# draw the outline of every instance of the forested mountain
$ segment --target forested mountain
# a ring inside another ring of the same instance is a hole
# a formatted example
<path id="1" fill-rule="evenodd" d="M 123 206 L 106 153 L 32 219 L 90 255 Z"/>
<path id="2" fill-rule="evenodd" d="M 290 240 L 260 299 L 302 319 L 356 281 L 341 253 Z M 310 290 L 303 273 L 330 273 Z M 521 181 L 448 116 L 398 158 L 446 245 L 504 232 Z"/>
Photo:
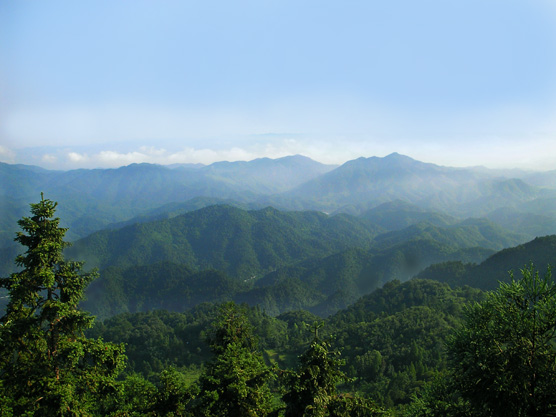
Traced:
<path id="1" fill-rule="evenodd" d="M 0 164 L 0 196 L 10 204 L 4 203 L 1 209 L 6 211 L 1 226 L 0 237 L 11 239 L 0 242 L 0 247 L 9 245 L 15 229 L 15 222 L 26 209 L 29 201 L 35 201 L 42 191 L 50 198 L 60 203 L 59 213 L 64 220 L 64 224 L 70 227 L 69 239 L 83 237 L 112 223 L 124 221 L 169 203 L 182 202 L 198 197 L 226 199 L 242 202 L 255 201 L 259 196 L 283 191 L 335 168 L 301 156 L 291 156 L 272 160 L 264 158 L 247 162 L 217 163 L 204 167 L 184 166 L 173 169 L 158 165 L 144 164 L 134 164 L 116 169 L 104 169 L 61 171 L 51 171 L 32 166 Z"/>
<path id="2" fill-rule="evenodd" d="M 146 312 L 156 309 L 183 312 L 203 302 L 219 302 L 230 300 L 260 307 L 269 314 L 276 315 L 288 311 L 302 309 L 308 310 L 320 316 L 325 317 L 347 306 L 362 296 L 392 280 L 407 280 L 432 263 L 461 259 L 465 262 L 480 262 L 493 252 L 479 248 L 461 249 L 436 243 L 432 239 L 408 242 L 383 250 L 350 249 L 322 258 L 313 258 L 269 273 L 258 280 L 239 281 L 222 272 L 211 270 L 196 272 L 186 266 L 165 262 L 148 265 L 124 267 L 110 267 L 101 271 L 101 276 L 90 285 L 83 307 L 101 318 L 125 312 Z"/>
<path id="3" fill-rule="evenodd" d="M 506 233 L 486 221 L 470 220 L 444 228 L 421 223 L 399 231 L 379 234 L 379 228 L 366 221 L 347 215 L 328 216 L 318 212 L 283 212 L 270 208 L 248 211 L 228 206 L 212 206 L 165 220 L 128 226 L 118 230 L 98 232 L 78 242 L 67 251 L 69 257 L 80 256 L 91 267 L 109 268 L 100 280 L 91 286 L 99 294 L 91 293 L 89 308 L 96 314 L 111 314 L 122 311 L 138 311 L 161 307 L 182 311 L 202 301 L 218 301 L 222 293 L 237 301 L 261 306 L 274 315 L 292 309 L 304 308 L 326 316 L 348 305 L 359 297 L 393 279 L 407 280 L 431 264 L 452 260 L 477 263 L 493 253 L 492 249 L 514 244 L 519 238 Z M 183 279 L 174 290 L 183 297 L 181 304 L 172 298 L 163 299 L 172 288 L 170 276 L 179 276 L 178 272 L 168 273 L 169 262 L 174 264 L 172 271 L 184 264 Z M 204 273 L 204 282 L 189 277 L 194 271 L 216 269 L 226 274 Z M 197 294 L 200 287 L 215 288 L 214 299 Z M 247 285 L 234 287 L 229 282 L 231 278 Z M 103 299 L 106 290 L 111 293 Z"/>
<path id="4" fill-rule="evenodd" d="M 469 220 L 443 229 L 423 222 L 398 231 L 379 234 L 379 228 L 368 222 L 348 215 L 329 216 L 318 212 L 283 212 L 270 208 L 248 211 L 228 206 L 212 206 L 169 219 L 127 226 L 118 230 L 98 232 L 78 242 L 67 251 L 68 256 L 86 259 L 88 267 L 96 266 L 103 269 L 100 279 L 91 285 L 88 295 L 87 308 L 101 317 L 122 312 L 148 311 L 157 307 L 181 312 L 203 301 L 217 302 L 227 298 L 261 307 L 274 315 L 293 309 L 307 309 L 325 317 L 348 305 L 361 296 L 394 279 L 405 281 L 433 263 L 452 261 L 479 263 L 493 253 L 492 249 L 516 244 L 518 238 L 483 220 Z"/>
<path id="5" fill-rule="evenodd" d="M 245 285 L 221 272 L 214 270 L 209 270 L 197 272 L 184 265 L 179 265 L 169 262 L 161 262 L 149 265 L 126 267 L 110 267 L 103 270 L 101 276 L 91 283 L 86 293 L 86 299 L 81 303 L 81 307 L 102 319 L 122 313 L 146 312 L 161 309 L 176 312 L 183 312 L 205 302 L 218 303 L 233 299 L 235 295 L 245 289 Z"/>
<path id="6" fill-rule="evenodd" d="M 395 231 L 383 233 L 383 229 L 365 219 L 343 214 L 331 216 L 318 212 L 284 212 L 271 208 L 250 211 L 224 205 L 211 206 L 160 220 L 133 224 L 119 229 L 101 231 L 77 242 L 66 251 L 68 257 L 84 259 L 88 268 L 97 267 L 101 269 L 101 278 L 91 285 L 85 306 L 95 314 L 104 317 L 123 312 L 147 311 L 158 308 L 181 312 L 204 301 L 217 302 L 229 299 L 260 306 L 274 315 L 294 309 L 307 309 L 321 316 L 327 316 L 347 306 L 361 296 L 394 279 L 405 281 L 433 263 L 452 261 L 479 263 L 498 249 L 520 243 L 525 237 L 508 233 L 484 219 L 471 219 L 442 227 L 423 222 Z M 424 218 L 457 221 L 445 215 L 418 210 L 404 203 L 396 202 L 374 210 L 375 218 L 380 219 L 379 213 L 400 211 L 411 214 L 403 221 L 411 222 Z M 10 254 L 11 268 L 15 254 Z"/>
<path id="7" fill-rule="evenodd" d="M 495 251 L 474 246 L 476 242 L 469 238 L 456 240 L 451 230 L 440 240 L 437 236 L 431 237 L 430 226 L 423 227 L 423 235 L 407 233 L 407 239 L 383 239 L 391 233 L 376 236 L 369 248 L 356 247 L 333 251 L 329 254 L 316 256 L 313 247 L 303 255 L 302 245 L 297 257 L 259 276 L 251 275 L 241 279 L 231 273 L 193 269 L 193 264 L 178 265 L 175 258 L 159 259 L 157 263 L 133 264 L 122 263 L 116 267 L 109 267 L 101 271 L 101 277 L 91 285 L 84 306 L 95 314 L 104 317 L 123 312 L 148 311 L 159 307 L 173 311 L 184 311 L 204 301 L 216 302 L 228 299 L 259 306 L 272 315 L 291 310 L 306 309 L 322 316 L 327 316 L 349 305 L 360 297 L 392 280 L 405 281 L 414 276 L 489 289 L 496 285 L 498 279 L 504 279 L 507 270 L 520 268 L 531 260 L 541 265 L 551 262 L 553 237 L 539 238 L 527 244 L 504 250 L 491 257 Z M 205 214 L 211 211 L 231 212 L 239 216 L 259 215 L 269 210 L 246 212 L 228 207 L 201 209 Z M 480 276 L 488 277 L 490 284 L 484 285 L 477 283 Z M 268 246 L 268 242 L 258 241 L 248 248 Z M 190 213 L 192 223 L 201 226 L 195 213 Z M 273 210 L 273 214 L 291 216 L 296 213 L 283 213 Z M 120 238 L 115 234 L 106 240 L 116 241 Z M 273 243 L 279 248 L 277 236 L 273 235 Z M 147 242 L 147 237 L 135 237 L 139 241 Z M 77 246 L 80 252 L 85 254 L 85 246 Z M 243 231 L 247 237 L 251 235 L 244 226 Z M 254 258 L 258 262 L 257 252 L 253 248 Z M 368 245 L 370 240 L 363 239 L 363 244 Z M 513 254 L 522 252 L 526 254 L 518 256 Z M 536 248 L 536 256 L 530 248 Z M 225 254 L 223 247 L 218 253 Z M 440 233 L 444 229 L 433 229 Z M 322 213 L 318 217 L 327 218 Z M 480 263 L 479 267 L 471 267 Z"/>
<path id="8" fill-rule="evenodd" d="M 463 217 L 482 215 L 498 208 L 534 199 L 544 195 L 554 195 L 554 191 L 539 188 L 526 184 L 520 180 L 495 177 L 487 171 L 445 167 L 417 161 L 406 156 L 395 153 L 382 158 L 360 158 L 346 163 L 332 171 L 278 196 L 273 196 L 269 201 L 277 206 L 285 204 L 295 209 L 308 208 L 329 211 L 345 211 L 355 213 L 360 213 L 381 204 L 396 200 L 402 200 L 435 211 L 439 210 Z"/>
<path id="9" fill-rule="evenodd" d="M 418 274 L 418 278 L 433 279 L 449 283 L 450 285 L 457 286 L 467 285 L 486 290 L 491 290 L 497 288 L 500 282 L 507 282 L 509 278 L 508 272 L 512 270 L 516 277 L 520 276 L 519 271 L 529 264 L 542 265 L 556 265 L 556 234 L 537 238 L 527 243 L 499 251 L 478 265 L 468 264 L 461 262 L 449 262 L 431 266 Z"/>
<path id="10" fill-rule="evenodd" d="M 466 342 L 454 348 L 452 335 L 473 337 L 485 327 L 462 314 L 468 302 L 480 313 L 515 301 L 521 333 L 529 330 L 523 319 L 537 313 L 548 320 L 548 338 L 540 355 L 550 360 L 541 378 L 548 394 L 553 396 L 553 349 L 554 286 L 549 276 L 539 281 L 533 267 L 522 274 L 527 280 L 500 287 L 498 294 L 485 294 L 478 288 L 495 289 L 498 280 L 508 280 L 508 269 L 520 269 L 532 261 L 540 265 L 554 263 L 556 236 L 546 236 L 512 248 L 493 251 L 520 242 L 525 236 L 511 233 L 485 219 L 460 219 L 398 201 L 384 204 L 360 217 L 344 214 L 328 215 L 318 211 L 284 212 L 271 207 L 251 211 L 228 205 L 213 205 L 190 211 L 180 203 L 168 205 L 157 214 L 163 218 L 97 232 L 80 240 L 62 254 L 64 231 L 54 213 L 57 204 L 45 198 L 31 206 L 33 217 L 23 219 L 17 241 L 29 249 L 17 260 L 22 270 L 0 281 L 2 301 L 10 300 L 0 327 L 3 368 L 12 370 L 0 374 L 0 409 L 22 414 L 30 408 L 56 410 L 62 402 L 64 409 L 88 410 L 95 415 L 180 415 L 211 415 L 213 407 L 236 408 L 239 383 L 251 399 L 262 398 L 266 412 L 281 415 L 300 401 L 302 409 L 323 397 L 320 409 L 329 416 L 383 415 L 372 400 L 396 415 L 418 409 L 426 416 L 437 404 L 462 407 L 462 390 L 448 383 L 439 387 L 436 382 L 457 368 L 445 348 L 467 357 Z M 544 288 L 551 297 L 546 306 L 541 295 L 533 312 L 528 292 Z M 519 334 L 512 342 L 527 347 L 502 353 L 528 352 L 530 337 Z M 314 391 L 304 403 L 296 393 L 323 383 L 327 386 Z M 95 276 L 86 270 L 100 266 L 100 277 L 90 285 L 81 303 L 86 286 Z M 82 307 L 105 319 L 85 335 L 94 320 Z M 489 350 L 489 334 L 481 334 L 480 348 Z M 521 187 L 521 182 L 509 181 L 510 194 Z M 122 342 L 126 344 L 130 363 L 122 376 L 126 359 Z M 63 257 L 87 262 L 87 269 L 80 273 L 81 265 Z M 190 209 L 208 200 L 189 201 Z M 477 361 L 469 359 L 465 367 L 475 366 Z M 518 370 L 507 378 L 521 378 Z M 36 403 L 42 394 L 50 400 Z M 226 402 L 218 395 L 225 388 Z M 410 279 L 416 275 L 433 279 Z"/>
<path id="11" fill-rule="evenodd" d="M 272 314 L 302 308 L 321 316 L 326 317 L 349 305 L 362 296 L 393 280 L 407 281 L 427 266 L 440 260 L 465 260 L 469 262 L 476 262 L 488 256 L 492 251 L 479 248 L 458 249 L 457 247 L 444 245 L 431 240 L 410 241 L 381 250 L 374 249 L 368 250 L 353 249 L 329 256 L 323 259 L 309 261 L 290 267 L 280 269 L 265 276 L 255 283 L 255 288 L 235 297 L 237 301 L 259 306 Z"/>
<path id="12" fill-rule="evenodd" d="M 412 280 L 405 283 L 394 281 L 362 298 L 352 306 L 327 319 L 321 332 L 323 337 L 332 336 L 332 345 L 340 349 L 346 362 L 344 369 L 354 379 L 353 388 L 362 392 L 370 392 L 376 401 L 389 407 L 407 404 L 424 383 L 431 380 L 446 367 L 446 353 L 443 346 L 446 336 L 460 323 L 463 306 L 468 302 L 481 300 L 483 295 L 481 291 L 470 288 L 451 289 L 448 285 L 426 280 Z M 209 356 L 208 346 L 203 343 L 202 333 L 216 317 L 217 309 L 216 305 L 204 304 L 184 313 L 155 312 L 118 315 L 97 325 L 90 334 L 112 342 L 126 342 L 130 365 L 128 371 L 138 371 L 149 377 L 169 366 L 186 367 L 191 374 L 199 373 L 198 368 Z M 294 311 L 272 318 L 258 308 L 252 308 L 247 311 L 265 357 L 281 367 L 291 367 L 295 362 L 295 356 L 302 352 L 310 341 L 311 334 L 306 327 L 318 318 L 304 311 Z"/>
<path id="13" fill-rule="evenodd" d="M 397 230 L 379 235 L 374 240 L 374 245 L 381 247 L 385 247 L 390 246 L 411 240 L 426 239 L 450 246 L 462 248 L 467 247 L 480 247 L 492 249 L 500 249 L 518 244 L 527 240 L 527 236 L 509 232 L 505 230 L 501 227 L 486 219 L 476 219 L 470 218 L 461 222 L 444 227 L 432 225 L 427 222 L 418 223 L 401 230 Z"/>
<path id="14" fill-rule="evenodd" d="M 499 209 L 512 208 L 523 214 L 532 213 L 548 217 L 545 222 L 556 222 L 556 213 L 551 203 L 556 197 L 552 173 L 532 173 L 444 167 L 417 161 L 399 154 L 392 154 L 382 158 L 359 158 L 337 167 L 321 164 L 299 155 L 272 160 L 264 158 L 246 162 L 220 162 L 207 166 L 184 165 L 172 168 L 158 165 L 136 164 L 116 169 L 103 169 L 63 171 L 51 171 L 32 166 L 0 164 L 0 248 L 11 245 L 16 228 L 15 223 L 25 212 L 29 201 L 34 201 L 41 192 L 60 203 L 59 213 L 65 226 L 69 227 L 68 239 L 75 240 L 107 227 L 169 217 L 209 205 L 224 203 L 252 209 L 269 206 L 291 210 L 318 210 L 332 213 L 341 212 L 372 217 L 380 223 L 389 224 L 387 210 L 395 210 L 396 204 L 412 204 L 413 208 L 398 208 L 406 213 L 395 227 L 399 228 L 413 224 L 420 218 L 439 226 L 452 222 L 450 216 L 461 218 L 487 216 Z M 386 206 L 376 212 L 368 212 L 381 204 L 399 201 L 391 207 Z M 517 233 L 527 233 L 524 227 L 512 229 Z"/>
<path id="15" fill-rule="evenodd" d="M 508 237 L 487 223 L 470 221 L 470 231 L 464 227 L 444 229 L 422 224 L 399 231 L 375 236 L 376 229 L 347 215 L 329 216 L 314 212 L 280 212 L 270 208 L 258 211 L 247 211 L 225 206 L 216 206 L 199 210 L 170 220 L 127 227 L 119 231 L 101 232 L 79 242 L 71 249 L 86 258 L 90 251 L 101 259 L 100 266 L 117 265 L 102 271 L 100 279 L 91 285 L 87 309 L 102 316 L 128 311 L 147 311 L 157 307 L 181 312 L 203 301 L 220 301 L 224 295 L 237 301 L 260 306 L 270 313 L 275 314 L 294 309 L 308 309 L 322 316 L 327 316 L 391 280 L 405 281 L 433 263 L 455 261 L 478 264 L 494 252 L 478 246 L 486 242 L 495 247 L 508 245 Z M 207 267 L 223 270 L 225 274 L 207 271 L 200 273 L 196 271 Z M 327 241 L 327 246 L 316 246 L 315 239 Z M 283 250 L 288 247 L 296 250 L 295 256 Z M 233 258 L 227 258 L 233 241 Z M 173 242 L 166 250 L 163 242 Z M 110 242 L 107 247 L 97 242 Z M 160 250 L 152 251 L 157 244 Z M 251 266 L 252 270 L 239 269 Z"/>
<path id="16" fill-rule="evenodd" d="M 285 265 L 315 257 L 321 257 L 351 247 L 369 247 L 373 238 L 379 233 L 379 228 L 363 220 L 348 215 L 328 216 L 319 212 L 282 212 L 270 207 L 262 210 L 248 211 L 228 206 L 211 206 L 169 219 L 132 225 L 121 229 L 98 232 L 75 243 L 68 251 L 68 256 L 80 255 L 90 267 L 96 267 L 145 265 L 163 261 L 170 261 L 197 269 L 214 268 L 227 273 L 231 276 L 243 280 L 250 279 Z"/>
<path id="17" fill-rule="evenodd" d="M 457 223 L 458 219 L 452 216 L 438 212 L 430 211 L 416 205 L 400 200 L 393 200 L 370 209 L 360 214 L 360 217 L 365 219 L 383 228 L 388 231 L 394 231 L 406 228 L 415 224 L 425 222 L 437 226 L 445 227 Z"/>

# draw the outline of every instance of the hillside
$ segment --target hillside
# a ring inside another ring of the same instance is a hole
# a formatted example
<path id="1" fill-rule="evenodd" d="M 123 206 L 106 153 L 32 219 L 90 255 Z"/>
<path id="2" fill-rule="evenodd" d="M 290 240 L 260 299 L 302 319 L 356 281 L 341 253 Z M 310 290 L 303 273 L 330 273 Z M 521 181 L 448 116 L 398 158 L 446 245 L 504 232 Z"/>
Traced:
<path id="1" fill-rule="evenodd" d="M 376 237 L 373 244 L 379 247 L 387 247 L 411 240 L 426 239 L 447 245 L 461 248 L 470 247 L 480 247 L 498 250 L 521 243 L 527 240 L 528 236 L 509 232 L 496 224 L 486 219 L 476 219 L 470 218 L 461 222 L 443 227 L 436 226 L 425 222 L 418 223 L 403 229 L 382 234 Z"/>
<path id="2" fill-rule="evenodd" d="M 43 191 L 47 198 L 59 202 L 59 214 L 70 231 L 67 237 L 73 240 L 87 235 L 111 224 L 128 220 L 132 217 L 145 214 L 166 204 L 185 201 L 198 197 L 225 199 L 241 202 L 252 202 L 261 196 L 283 191 L 331 170 L 333 166 L 325 165 L 302 156 L 297 155 L 275 159 L 264 158 L 246 162 L 221 162 L 206 166 L 183 166 L 172 169 L 164 166 L 148 164 L 134 164 L 115 169 L 83 169 L 68 171 L 53 171 L 31 166 L 0 163 L 0 195 L 6 202 L 0 208 L 4 218 L 0 225 L 0 247 L 11 245 L 9 238 L 16 232 L 15 222 L 28 207 L 29 202 L 37 200 Z"/>
<path id="3" fill-rule="evenodd" d="M 37 200 L 43 191 L 46 198 L 59 202 L 59 213 L 64 227 L 69 227 L 67 238 L 73 241 L 105 228 L 171 217 L 212 204 L 228 204 L 251 209 L 269 206 L 287 210 L 316 210 L 331 213 L 346 213 L 363 216 L 390 230 L 396 230 L 425 220 L 437 226 L 445 226 L 453 222 L 453 218 L 488 217 L 494 220 L 496 210 L 505 209 L 517 210 L 525 216 L 530 213 L 550 217 L 545 221 L 553 225 L 556 218 L 553 201 L 556 197 L 556 190 L 548 187 L 552 182 L 553 173 L 529 174 L 517 171 L 495 171 L 473 168 L 451 168 L 418 161 L 396 153 L 384 157 L 358 158 L 337 167 L 322 164 L 299 155 L 275 159 L 262 158 L 246 162 L 219 162 L 206 166 L 187 165 L 172 167 L 148 164 L 135 164 L 115 169 L 84 169 L 68 171 L 52 171 L 30 166 L 0 163 L 0 214 L 0 248 L 13 245 L 12 238 L 17 230 L 16 221 L 28 211 L 28 203 Z M 522 227 L 510 228 L 515 233 L 525 233 L 530 237 L 523 219 Z M 513 226 L 508 220 L 504 225 Z"/>
<path id="4" fill-rule="evenodd" d="M 183 311 L 203 301 L 220 302 L 222 294 L 237 301 L 260 306 L 269 313 L 276 315 L 288 310 L 307 309 L 321 316 L 328 316 L 391 280 L 405 281 L 433 263 L 455 261 L 479 263 L 492 254 L 493 250 L 479 247 L 478 242 L 489 242 L 495 246 L 501 246 L 504 239 L 489 228 L 457 229 L 459 240 L 451 228 L 432 228 L 422 224 L 399 231 L 374 236 L 376 228 L 348 215 L 327 216 L 321 213 L 282 212 L 269 208 L 257 211 L 248 211 L 226 206 L 213 206 L 167 220 L 130 226 L 119 230 L 100 232 L 78 242 L 67 254 L 79 253 L 88 260 L 97 258 L 102 269 L 101 278 L 92 284 L 88 296 L 87 308 L 101 316 L 124 312 L 147 311 L 153 308 L 164 308 L 174 311 Z M 213 288 L 213 292 L 203 292 L 201 287 Z M 212 268 L 222 271 L 196 272 Z M 490 240 L 503 239 L 495 243 Z"/>
<path id="5" fill-rule="evenodd" d="M 162 261 L 169 261 L 199 270 L 215 268 L 241 280 L 249 279 L 283 266 L 314 257 L 321 257 L 351 247 L 369 247 L 372 240 L 379 232 L 378 228 L 359 219 L 344 215 L 330 216 L 317 212 L 281 212 L 270 207 L 262 210 L 248 211 L 228 206 L 211 206 L 169 219 L 132 225 L 116 230 L 101 231 L 77 242 L 66 251 L 68 256 L 84 259 L 89 267 L 97 267 L 147 265 Z"/>
<path id="6" fill-rule="evenodd" d="M 275 314 L 279 312 L 299 308 L 306 309 L 320 316 L 326 317 L 349 305 L 362 296 L 393 280 L 406 281 L 431 264 L 451 260 L 462 260 L 466 262 L 479 262 L 493 253 L 493 251 L 479 248 L 461 248 L 445 245 L 432 240 L 423 239 L 401 243 L 393 247 L 367 250 L 351 249 L 317 260 L 306 261 L 297 265 L 283 268 L 268 274 L 255 283 L 255 288 L 241 295 L 236 300 L 262 306 L 267 312 Z"/>
<path id="7" fill-rule="evenodd" d="M 128 268 L 112 267 L 103 270 L 101 276 L 90 284 L 86 292 L 86 299 L 81 303 L 81 307 L 102 319 L 122 313 L 146 312 L 159 309 L 177 312 L 184 312 L 202 303 L 209 302 L 217 303 L 232 299 L 236 293 L 242 290 L 244 286 L 236 280 L 227 277 L 224 273 L 212 270 L 197 272 L 183 265 L 178 265 L 168 262 L 162 262 L 156 264 L 140 266 L 133 266 Z"/>
<path id="8" fill-rule="evenodd" d="M 383 228 L 388 231 L 394 231 L 406 228 L 415 224 L 425 222 L 437 226 L 443 227 L 456 224 L 459 220 L 446 214 L 427 210 L 416 205 L 400 200 L 394 200 L 377 206 L 362 213 L 360 217 L 369 221 Z"/>
<path id="9" fill-rule="evenodd" d="M 532 262 L 542 271 L 548 265 L 556 265 L 556 234 L 537 238 L 527 243 L 499 251 L 478 265 L 465 265 L 460 262 L 432 265 L 417 276 L 424 279 L 434 279 L 449 283 L 454 286 L 467 285 L 486 290 L 496 289 L 500 281 L 510 281 L 509 271 L 513 271 L 516 277 L 520 276 L 519 271 Z"/>
<path id="10" fill-rule="evenodd" d="M 379 205 L 393 201 L 399 200 L 425 208 L 430 211 L 439 211 L 460 217 L 481 216 L 500 207 L 512 206 L 544 196 L 554 195 L 554 190 L 543 189 L 527 184 L 521 180 L 495 176 L 487 170 L 483 170 L 443 167 L 428 163 L 424 163 L 403 155 L 394 153 L 382 158 L 361 158 L 347 162 L 338 168 L 282 194 L 273 196 L 265 201 L 274 206 L 297 209 L 308 208 L 330 212 L 343 211 L 355 214 L 362 213 Z"/>
<path id="11" fill-rule="evenodd" d="M 480 291 L 470 288 L 451 289 L 448 285 L 428 280 L 411 280 L 405 283 L 394 281 L 364 297 L 351 306 L 326 319 L 322 332 L 324 339 L 332 335 L 331 341 L 334 347 L 340 349 L 346 362 L 344 369 L 354 380 L 351 388 L 370 393 L 372 398 L 380 404 L 390 407 L 407 403 L 426 381 L 430 381 L 446 367 L 445 338 L 459 324 L 464 305 L 469 302 L 481 300 L 484 294 Z M 198 366 L 210 357 L 208 346 L 203 340 L 203 332 L 215 317 L 219 308 L 212 304 L 203 304 L 182 314 L 163 311 L 119 315 L 97 324 L 90 334 L 108 341 L 126 343 L 129 360 L 128 372 L 140 372 L 146 377 L 171 366 L 188 369 L 192 373 L 198 372 Z M 274 363 L 281 369 L 288 369 L 295 365 L 297 355 L 305 350 L 312 336 L 306 327 L 319 318 L 303 310 L 287 312 L 273 319 L 258 308 L 253 307 L 245 311 L 263 350 L 266 360 Z"/>

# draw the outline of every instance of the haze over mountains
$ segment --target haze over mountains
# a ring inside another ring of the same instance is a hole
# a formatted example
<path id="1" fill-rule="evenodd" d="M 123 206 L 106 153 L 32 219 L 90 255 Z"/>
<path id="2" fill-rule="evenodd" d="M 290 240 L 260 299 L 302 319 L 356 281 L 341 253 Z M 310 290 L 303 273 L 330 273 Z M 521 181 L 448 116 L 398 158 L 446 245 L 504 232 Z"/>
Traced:
<path id="1" fill-rule="evenodd" d="M 101 278 L 91 285 L 87 308 L 102 316 L 161 308 L 181 311 L 205 301 L 232 299 L 260 306 L 272 314 L 302 308 L 326 317 L 393 279 L 405 281 L 421 272 L 435 275 L 431 278 L 463 283 L 471 282 L 467 269 L 499 251 L 556 232 L 556 171 L 541 173 L 490 170 L 483 168 L 451 168 L 425 163 L 395 153 L 383 158 L 359 158 L 335 168 L 298 155 L 273 160 L 265 158 L 246 162 L 220 162 L 208 166 L 135 164 L 117 169 L 51 171 L 29 166 L 0 164 L 2 217 L 0 221 L 0 272 L 5 275 L 14 270 L 13 260 L 18 251 L 13 242 L 17 220 L 28 213 L 28 203 L 37 201 L 42 191 L 45 197 L 59 202 L 58 215 L 69 229 L 68 238 L 75 241 L 66 256 L 85 261 L 88 268 L 101 268 Z"/>
<path id="2" fill-rule="evenodd" d="M 395 153 L 383 158 L 360 158 L 336 167 L 322 164 L 300 155 L 271 160 L 266 158 L 245 162 L 221 162 L 206 166 L 190 165 L 170 167 L 146 164 L 135 164 L 115 169 L 52 171 L 30 166 L 0 164 L 0 194 L 1 198 L 0 247 L 9 246 L 16 230 L 15 222 L 27 212 L 29 202 L 35 201 L 42 191 L 46 197 L 59 202 L 59 215 L 70 229 L 67 237 L 73 240 L 120 222 L 131 223 L 170 216 L 217 203 L 224 203 L 252 209 L 269 206 L 285 210 L 312 210 L 359 215 L 382 204 L 398 200 L 414 205 L 416 209 L 456 217 L 462 220 L 468 217 L 486 217 L 519 233 L 527 232 L 529 214 L 537 216 L 534 223 L 542 222 L 547 233 L 556 232 L 556 208 L 556 171 L 540 173 L 489 170 L 482 168 L 451 168 L 425 163 Z M 133 220 L 138 215 L 143 219 Z"/>

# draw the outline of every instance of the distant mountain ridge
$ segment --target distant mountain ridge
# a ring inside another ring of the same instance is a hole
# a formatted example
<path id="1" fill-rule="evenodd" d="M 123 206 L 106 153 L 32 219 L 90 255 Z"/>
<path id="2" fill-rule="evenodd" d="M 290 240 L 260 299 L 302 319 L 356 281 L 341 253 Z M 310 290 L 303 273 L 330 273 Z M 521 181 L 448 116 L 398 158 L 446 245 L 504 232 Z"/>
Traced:
<path id="1" fill-rule="evenodd" d="M 196 198 L 212 198 L 247 203 L 256 201 L 260 196 L 282 191 L 330 170 L 335 166 L 325 165 L 299 155 L 275 159 L 262 158 L 247 162 L 223 162 L 201 167 L 189 166 L 172 169 L 168 167 L 143 163 L 130 165 L 115 169 L 104 169 L 61 171 L 49 171 L 38 167 L 0 163 L 0 193 L 1 203 L 0 238 L 0 248 L 10 244 L 17 229 L 16 224 L 22 213 L 28 212 L 28 204 L 37 200 L 43 191 L 46 198 L 59 202 L 58 214 L 69 229 L 68 237 L 72 240 L 102 229 L 113 223 L 122 222 L 156 209 L 166 204 L 183 202 Z"/>
<path id="2" fill-rule="evenodd" d="M 421 215 L 437 226 L 450 221 L 449 217 L 462 218 L 487 216 L 496 223 L 498 217 L 490 215 L 500 209 L 511 209 L 523 219 L 513 222 L 503 218 L 499 224 L 515 232 L 534 237 L 527 229 L 526 213 L 533 213 L 544 217 L 543 224 L 556 225 L 556 211 L 553 203 L 556 199 L 556 190 L 548 187 L 556 182 L 556 171 L 541 173 L 489 170 L 482 168 L 452 168 L 421 162 L 400 154 L 394 153 L 384 157 L 358 158 L 337 167 L 320 163 L 299 155 L 275 159 L 262 158 L 246 162 L 218 162 L 207 166 L 187 165 L 173 168 L 149 164 L 134 164 L 116 169 L 103 169 L 63 171 L 51 171 L 36 167 L 0 163 L 0 248 L 12 245 L 18 219 L 28 211 L 28 203 L 36 201 L 44 191 L 45 197 L 60 202 L 58 213 L 64 226 L 69 227 L 68 239 L 75 240 L 107 227 L 170 217 L 208 205 L 224 203 L 252 209 L 272 206 L 284 210 L 314 210 L 332 213 L 368 214 L 374 208 L 397 200 L 430 213 Z M 406 226 L 413 223 L 418 216 L 416 211 L 410 215 L 406 209 Z M 504 176 L 514 174 L 515 178 Z"/>
<path id="3" fill-rule="evenodd" d="M 361 158 L 347 162 L 338 168 L 278 196 L 272 196 L 269 201 L 279 207 L 289 207 L 298 209 L 304 207 L 331 212 L 348 211 L 359 213 L 384 203 L 400 200 L 434 211 L 441 211 L 463 217 L 482 215 L 509 204 L 513 205 L 543 197 L 555 195 L 555 191 L 549 191 L 526 184 L 523 180 L 494 177 L 483 170 L 444 167 L 428 163 L 424 163 L 403 155 L 394 153 L 382 158 Z"/>

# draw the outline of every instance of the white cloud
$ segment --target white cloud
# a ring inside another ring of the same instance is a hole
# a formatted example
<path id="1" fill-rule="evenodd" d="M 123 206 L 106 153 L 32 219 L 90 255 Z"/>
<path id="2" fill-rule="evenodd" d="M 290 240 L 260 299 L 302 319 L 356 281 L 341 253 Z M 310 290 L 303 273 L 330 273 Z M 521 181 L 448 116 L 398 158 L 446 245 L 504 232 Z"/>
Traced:
<path id="1" fill-rule="evenodd" d="M 56 155 L 48 154 L 44 154 L 41 158 L 42 162 L 47 165 L 55 164 L 58 162 L 58 158 Z"/>
<path id="2" fill-rule="evenodd" d="M 69 152 L 67 155 L 68 158 L 71 162 L 78 163 L 87 161 L 89 159 L 87 155 L 83 154 L 80 154 L 76 152 Z"/>
<path id="3" fill-rule="evenodd" d="M 180 163 L 209 163 L 225 160 L 250 160 L 261 157 L 275 158 L 287 155 L 302 154 L 324 163 L 337 164 L 362 156 L 384 156 L 392 152 L 399 152 L 424 161 L 449 165 L 526 166 L 531 168 L 556 169 L 556 153 L 553 146 L 556 141 L 556 108 L 552 105 L 538 110 L 510 103 L 492 108 L 477 108 L 456 114 L 407 113 L 391 108 L 382 108 L 345 97 L 336 97 L 336 101 L 297 98 L 258 109 L 236 109 L 180 108 L 145 105 L 118 105 L 77 108 L 40 109 L 24 112 L 13 111 L 4 116 L 3 140 L 11 142 L 17 154 L 0 147 L 0 157 L 15 162 L 49 164 L 51 168 L 114 167 L 139 162 L 163 164 Z M 35 157 L 31 160 L 28 150 L 33 148 Z M 52 145 L 53 149 L 40 149 L 46 144 Z M 59 166 L 63 160 L 66 166 Z"/>
<path id="4" fill-rule="evenodd" d="M 12 163 L 14 162 L 16 157 L 16 153 L 10 149 L 6 147 L 0 145 L 0 158 L 5 162 Z"/>

